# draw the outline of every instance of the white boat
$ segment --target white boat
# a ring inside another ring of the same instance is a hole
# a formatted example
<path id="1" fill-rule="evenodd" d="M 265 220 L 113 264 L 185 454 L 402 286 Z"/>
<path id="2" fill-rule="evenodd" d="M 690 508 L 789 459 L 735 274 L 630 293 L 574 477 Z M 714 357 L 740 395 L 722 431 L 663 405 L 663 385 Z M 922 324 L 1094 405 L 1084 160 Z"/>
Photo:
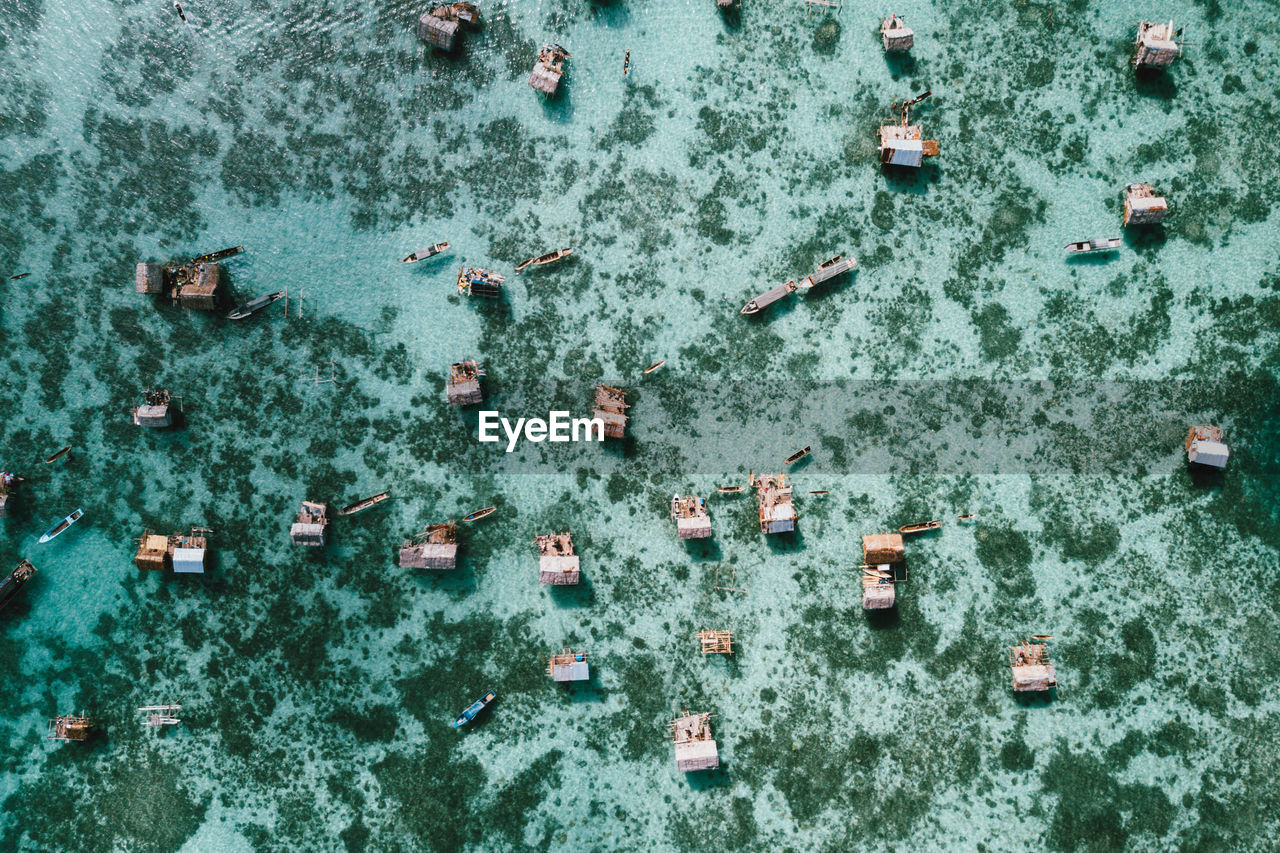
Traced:
<path id="1" fill-rule="evenodd" d="M 258 297 L 237 307 L 227 315 L 227 319 L 236 320 L 245 319 L 285 296 L 285 290 Z"/>
<path id="2" fill-rule="evenodd" d="M 450 244 L 446 241 L 435 244 L 424 249 L 419 249 L 402 259 L 402 263 L 412 263 L 432 257 L 450 248 Z"/>
<path id="3" fill-rule="evenodd" d="M 1094 238 L 1084 241 L 1080 241 L 1068 244 L 1065 248 L 1068 253 L 1085 253 L 1104 252 L 1118 250 L 1122 244 L 1122 237 L 1112 238 Z"/>

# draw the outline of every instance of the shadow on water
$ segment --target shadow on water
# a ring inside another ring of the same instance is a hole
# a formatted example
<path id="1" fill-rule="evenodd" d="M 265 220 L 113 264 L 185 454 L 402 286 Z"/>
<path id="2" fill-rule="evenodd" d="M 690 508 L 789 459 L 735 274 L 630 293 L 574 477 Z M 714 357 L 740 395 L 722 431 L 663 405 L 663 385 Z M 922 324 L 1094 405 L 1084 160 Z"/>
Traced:
<path id="1" fill-rule="evenodd" d="M 864 611 L 868 627 L 877 631 L 891 630 L 897 628 L 901 623 L 898 609 L 896 606 L 888 609 Z"/>
<path id="2" fill-rule="evenodd" d="M 1171 100 L 1177 96 L 1177 86 L 1172 77 L 1167 71 L 1152 69 L 1137 69 L 1135 73 L 1135 88 L 1138 95 L 1146 97 L 1164 100 Z"/>
<path id="3" fill-rule="evenodd" d="M 892 78 L 896 80 L 904 76 L 913 76 L 916 72 L 916 63 L 914 57 L 907 51 L 884 51 L 886 65 Z M 877 42 L 880 42 L 879 34 L 877 30 Z"/>
<path id="4" fill-rule="evenodd" d="M 629 4 L 623 0 L 588 0 L 587 5 L 588 12 L 595 21 L 610 27 L 623 27 L 628 25 L 631 21 Z"/>
<path id="5" fill-rule="evenodd" d="M 936 183 L 940 180 L 941 170 L 935 158 L 927 158 L 919 168 L 881 164 L 881 169 L 886 188 L 891 192 L 916 195 L 926 195 L 930 184 Z"/>
<path id="6" fill-rule="evenodd" d="M 1124 229 L 1124 242 L 1126 246 L 1135 251 L 1142 252 L 1156 249 L 1164 245 L 1167 239 L 1166 231 L 1163 225 L 1133 225 Z"/>
<path id="7" fill-rule="evenodd" d="M 572 85 L 570 76 L 567 72 L 562 78 L 554 96 L 548 96 L 534 90 L 530 89 L 532 94 L 542 99 L 543 116 L 553 122 L 564 125 L 572 122 L 574 114 L 574 108 L 570 93 Z M 571 58 L 568 62 L 572 62 Z"/>
<path id="8" fill-rule="evenodd" d="M 736 34 L 741 28 L 741 11 L 737 0 L 734 0 L 732 4 L 726 7 L 721 7 L 719 10 L 725 30 Z"/>
<path id="9" fill-rule="evenodd" d="M 594 586 L 584 571 L 579 576 L 579 583 L 575 585 L 549 585 L 549 594 L 554 603 L 559 607 L 569 609 L 577 609 L 589 607 L 594 603 Z"/>
<path id="10" fill-rule="evenodd" d="M 1093 267 L 1106 266 L 1118 259 L 1119 253 L 1115 251 L 1109 251 L 1085 254 L 1072 254 L 1067 256 L 1066 260 L 1069 267 Z"/>
<path id="11" fill-rule="evenodd" d="M 697 791 L 732 787 L 733 780 L 729 773 L 726 764 L 722 763 L 717 769 L 685 773 L 686 780 L 690 788 Z"/>
<path id="12" fill-rule="evenodd" d="M 1015 703 L 1021 708 L 1038 708 L 1047 707 L 1055 703 L 1058 698 L 1058 692 L 1055 687 L 1048 691 L 1040 692 L 1018 692 L 1013 694 Z"/>
<path id="13" fill-rule="evenodd" d="M 567 696 L 572 703 L 596 703 L 605 701 L 609 697 L 609 692 L 600 681 L 596 670 L 593 666 L 590 672 L 590 678 L 585 682 L 570 683 L 564 686 Z"/>
<path id="14" fill-rule="evenodd" d="M 690 539 L 682 540 L 690 559 L 696 562 L 719 562 L 722 558 L 722 550 L 713 536 L 705 539 Z"/>
<path id="15" fill-rule="evenodd" d="M 770 551 L 776 554 L 795 553 L 803 549 L 803 537 L 798 526 L 796 530 L 786 533 L 770 534 L 765 536 L 766 542 Z"/>
<path id="16" fill-rule="evenodd" d="M 1224 483 L 1225 473 L 1224 469 L 1198 464 L 1187 463 L 1187 468 L 1193 490 L 1200 491 L 1220 490 Z"/>

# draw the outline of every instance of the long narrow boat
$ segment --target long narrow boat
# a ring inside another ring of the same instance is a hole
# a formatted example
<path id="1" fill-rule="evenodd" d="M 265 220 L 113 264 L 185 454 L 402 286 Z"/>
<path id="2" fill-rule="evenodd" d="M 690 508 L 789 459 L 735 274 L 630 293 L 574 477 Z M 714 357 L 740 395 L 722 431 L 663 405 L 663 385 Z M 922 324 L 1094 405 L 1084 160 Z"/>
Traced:
<path id="1" fill-rule="evenodd" d="M 832 279 L 857 267 L 856 259 L 852 257 L 844 258 L 841 254 L 822 263 L 816 271 L 801 281 L 796 287 L 801 291 L 806 292 L 816 285 Z"/>
<path id="2" fill-rule="evenodd" d="M 643 372 L 644 376 L 652 373 L 661 367 L 666 363 L 664 359 L 653 364 L 646 368 Z"/>
<path id="3" fill-rule="evenodd" d="M 420 249 L 413 252 L 402 259 L 401 263 L 414 263 L 434 256 L 450 248 L 449 242 L 445 241 L 430 246 L 424 249 Z"/>
<path id="4" fill-rule="evenodd" d="M 811 446 L 806 446 L 801 450 L 796 452 L 786 458 L 785 464 L 789 465 L 799 461 L 811 453 Z"/>
<path id="5" fill-rule="evenodd" d="M 718 492 L 723 493 L 739 493 L 745 490 L 746 487 L 742 485 L 736 485 L 734 486 L 718 487 Z"/>
<path id="6" fill-rule="evenodd" d="M 45 532 L 38 540 L 39 544 L 47 543 L 65 531 L 73 524 L 82 518 L 84 514 L 83 510 L 78 508 L 64 519 Z"/>
<path id="7" fill-rule="evenodd" d="M 899 532 L 903 534 L 911 534 L 925 532 L 931 530 L 935 530 L 941 528 L 941 521 L 935 520 L 931 521 L 906 525 L 899 527 Z"/>
<path id="8" fill-rule="evenodd" d="M 470 522 L 479 520 L 487 517 L 496 511 L 496 507 L 491 506 L 473 512 L 466 516 L 461 520 L 464 522 Z"/>
<path id="9" fill-rule="evenodd" d="M 1122 237 L 1112 238 L 1094 238 L 1087 240 L 1070 243 L 1064 248 L 1069 254 L 1104 252 L 1118 250 L 1122 244 Z"/>
<path id="10" fill-rule="evenodd" d="M 15 275 L 9 277 L 9 281 L 15 281 L 23 279 L 27 277 L 32 274 L 29 272 L 19 274 Z"/>
<path id="11" fill-rule="evenodd" d="M 817 490 L 808 492 L 811 495 L 815 495 L 820 496 L 829 494 L 829 490 Z"/>
<path id="12" fill-rule="evenodd" d="M 0 581 L 0 608 L 7 604 L 17 593 L 36 571 L 35 567 L 25 559 L 20 561 L 10 574 Z"/>
<path id="13" fill-rule="evenodd" d="M 795 291 L 798 285 L 793 281 L 789 281 L 753 298 L 739 312 L 744 315 L 753 315 Z"/>
<path id="14" fill-rule="evenodd" d="M 285 295 L 285 290 L 258 297 L 237 307 L 227 315 L 227 319 L 236 320 L 244 319 L 280 299 Z"/>
<path id="15" fill-rule="evenodd" d="M 361 500 L 343 507 L 339 512 L 339 515 L 345 516 L 358 513 L 384 501 L 389 498 L 389 492 L 383 492 Z"/>
<path id="16" fill-rule="evenodd" d="M 240 253 L 243 251 L 243 246 L 236 246 L 199 256 L 190 260 L 192 265 L 215 262 Z"/>
<path id="17" fill-rule="evenodd" d="M 564 248 L 533 258 L 528 259 L 522 262 L 513 269 L 518 274 L 524 269 L 531 266 L 540 266 L 558 261 L 572 254 L 573 248 Z"/>
<path id="18" fill-rule="evenodd" d="M 72 446 L 66 446 L 44 460 L 46 464 L 52 463 L 66 454 L 74 447 Z"/>
<path id="19" fill-rule="evenodd" d="M 496 700 L 496 693 L 491 690 L 466 709 L 454 720 L 453 727 L 460 727 L 472 721 L 483 709 Z"/>

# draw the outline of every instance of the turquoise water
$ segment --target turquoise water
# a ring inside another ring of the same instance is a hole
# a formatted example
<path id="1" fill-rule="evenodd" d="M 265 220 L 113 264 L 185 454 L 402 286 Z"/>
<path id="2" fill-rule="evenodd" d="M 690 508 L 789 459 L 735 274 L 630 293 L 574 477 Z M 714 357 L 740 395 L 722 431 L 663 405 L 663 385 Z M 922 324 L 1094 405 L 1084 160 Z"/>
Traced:
<path id="1" fill-rule="evenodd" d="M 185 26 L 167 2 L 0 0 L 0 275 L 0 324 L 5 346 L 1 467 L 28 477 L 0 532 L 0 568 L 28 557 L 40 574 L 1 615 L 1 850 L 806 849 L 1273 849 L 1279 846 L 1277 494 L 1280 137 L 1276 106 L 1280 18 L 1274 3 L 913 3 L 894 6 L 917 32 L 910 58 L 885 58 L 875 31 L 884 7 L 848 1 L 834 17 L 752 0 L 727 19 L 707 0 L 483 4 L 485 23 L 453 58 L 427 50 L 412 35 L 421 4 L 190 2 Z M 528 445 L 515 455 L 475 441 L 476 415 L 443 405 L 447 366 L 468 357 L 485 365 L 491 406 L 513 417 L 587 411 L 597 380 L 631 390 L 632 437 L 619 447 Z M 289 288 L 290 300 L 243 324 L 173 309 L 133 293 L 133 266 L 239 245 L 247 250 L 224 266 L 238 297 Z M 868 621 L 859 605 L 860 536 L 936 517 L 943 530 L 911 541 L 896 619 Z M 794 469 L 800 533 L 765 541 L 750 496 L 714 493 L 810 444 L 814 454 Z M 875 130 L 892 103 L 932 89 L 914 115 L 941 153 L 916 175 L 884 175 L 875 164 Z M 462 532 L 460 568 L 441 577 L 397 568 L 393 548 L 420 528 L 491 504 L 499 512 Z M 210 526 L 215 563 L 204 577 L 140 573 L 132 564 L 137 535 Z M 1118 233 L 1125 183 L 1155 183 L 1173 206 L 1164 229 L 1132 233 L 1111 258 L 1063 261 L 1064 243 Z M 1009 691 L 1004 647 L 1032 633 L 1051 633 L 1061 689 L 1052 703 L 1019 703 Z M 843 251 L 860 260 L 856 275 L 749 320 L 737 314 L 746 299 Z M 1127 66 L 1135 24 L 1146 16 L 1187 26 L 1188 51 L 1164 77 L 1136 79 Z M 340 505 L 387 488 L 393 501 L 333 525 L 322 553 L 290 548 L 286 532 L 303 498 Z M 712 712 L 722 769 L 677 775 L 665 725 L 682 708 Z M 460 300 L 452 283 L 462 262 L 499 270 L 562 245 L 576 248 L 571 261 L 509 278 L 501 305 Z M 534 535 L 572 529 L 585 581 L 571 590 L 539 586 Z M 1234 457 L 1221 477 L 1188 473 L 1180 447 L 1187 424 L 1223 425 Z M 674 491 L 708 495 L 716 536 L 707 544 L 679 543 L 666 509 Z M 162 434 L 132 427 L 127 410 L 155 385 L 182 397 L 185 426 Z M 573 53 L 560 98 L 546 102 L 524 83 L 543 40 Z M 595 678 L 568 690 L 545 676 L 546 656 L 566 646 L 589 651 Z M 47 718 L 81 708 L 104 729 L 85 745 L 44 741 Z M 736 631 L 736 657 L 703 659 L 694 635 L 712 626 Z M 183 724 L 156 737 L 136 706 L 181 702 Z M 453 716 L 488 688 L 502 697 L 479 726 L 455 732 Z M 37 535 L 79 505 L 86 519 L 49 545 Z M 444 239 L 450 255 L 406 267 L 403 254 Z"/>

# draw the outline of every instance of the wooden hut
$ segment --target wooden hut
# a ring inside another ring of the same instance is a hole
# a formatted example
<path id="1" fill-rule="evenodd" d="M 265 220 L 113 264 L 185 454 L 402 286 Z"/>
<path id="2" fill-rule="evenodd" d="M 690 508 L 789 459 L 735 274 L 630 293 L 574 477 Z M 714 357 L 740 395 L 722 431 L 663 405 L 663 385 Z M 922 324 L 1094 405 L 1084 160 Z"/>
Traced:
<path id="1" fill-rule="evenodd" d="M 450 406 L 462 406 L 475 405 L 482 402 L 483 396 L 480 380 L 485 374 L 483 369 L 473 360 L 451 364 L 446 389 L 447 401 Z"/>
<path id="2" fill-rule="evenodd" d="M 752 483 L 757 492 L 758 504 L 758 515 L 761 531 L 765 534 L 775 534 L 795 531 L 797 518 L 792 495 L 792 487 L 786 484 L 786 474 L 780 473 L 775 475 L 767 475 L 763 474 L 753 478 Z"/>
<path id="3" fill-rule="evenodd" d="M 175 261 L 167 265 L 139 263 L 135 271 L 135 291 L 144 294 L 165 294 L 174 305 L 199 310 L 215 310 L 221 297 L 222 268 L 218 261 L 243 252 L 243 246 L 236 246 L 185 261 Z"/>
<path id="4" fill-rule="evenodd" d="M 434 8 L 419 19 L 416 30 L 418 38 L 433 46 L 445 51 L 453 50 L 460 23 L 450 6 L 442 5 Z"/>
<path id="5" fill-rule="evenodd" d="M 0 472 L 0 518 L 4 518 L 8 516 L 9 502 L 18 484 L 24 480 L 10 472 Z"/>
<path id="6" fill-rule="evenodd" d="M 570 54 L 563 48 L 558 45 L 544 45 L 540 51 L 538 59 L 528 80 L 530 86 L 548 95 L 553 96 L 557 93 L 560 82 L 564 72 L 563 67 L 564 60 L 571 58 Z"/>
<path id="7" fill-rule="evenodd" d="M 297 519 L 290 527 L 290 540 L 293 545 L 312 547 L 322 547 L 326 545 L 328 520 L 327 514 L 327 504 L 303 500 Z"/>
<path id="8" fill-rule="evenodd" d="M 573 652 L 567 649 L 563 653 L 553 654 L 549 660 L 548 669 L 548 675 L 557 683 L 568 682 L 589 681 L 590 675 L 586 652 Z"/>
<path id="9" fill-rule="evenodd" d="M 875 565 L 880 564 L 890 564 L 902 562 L 905 558 L 905 550 L 903 537 L 901 533 L 880 533 L 866 535 L 862 537 L 864 552 L 864 563 Z"/>
<path id="10" fill-rule="evenodd" d="M 140 537 L 138 550 L 135 556 L 135 564 L 138 569 L 163 571 L 168 567 L 169 555 L 169 537 L 156 534 L 147 531 Z"/>
<path id="11" fill-rule="evenodd" d="M 465 296 L 492 299 L 500 298 L 502 294 L 502 286 L 505 280 L 503 276 L 485 269 L 465 266 L 460 269 L 457 280 L 458 292 Z"/>
<path id="12" fill-rule="evenodd" d="M 912 47 L 914 35 L 912 30 L 907 27 L 903 18 L 893 13 L 891 16 L 883 19 L 880 30 L 885 51 L 889 52 L 906 51 Z"/>
<path id="13" fill-rule="evenodd" d="M 1177 40 L 1181 35 L 1181 30 L 1174 31 L 1174 24 L 1171 19 L 1167 24 L 1159 24 L 1143 21 L 1138 25 L 1133 64 L 1135 69 L 1166 69 L 1180 54 L 1181 45 Z"/>
<path id="14" fill-rule="evenodd" d="M 734 651 L 733 644 L 734 640 L 732 630 L 702 630 L 698 635 L 702 654 L 713 654 L 732 655 Z"/>
<path id="15" fill-rule="evenodd" d="M 552 585 L 574 585 L 580 582 L 580 558 L 575 554 L 570 533 L 538 535 L 535 539 L 540 555 L 540 583 Z"/>
<path id="16" fill-rule="evenodd" d="M 0 608 L 4 607 L 8 602 L 14 598 L 19 591 L 30 579 L 35 574 L 36 569 L 31 563 L 24 559 L 20 559 L 16 567 L 0 581 Z"/>
<path id="17" fill-rule="evenodd" d="M 879 533 L 862 536 L 864 553 L 861 577 L 863 590 L 862 605 L 864 610 L 885 610 L 893 608 L 896 604 L 895 582 L 906 579 L 904 562 L 905 550 L 902 533 Z M 894 567 L 899 566 L 901 571 Z"/>
<path id="18" fill-rule="evenodd" d="M 679 772 L 688 772 L 719 768 L 718 745 L 713 737 L 709 722 L 710 714 L 704 713 L 691 714 L 686 710 L 683 716 L 676 716 L 672 722 L 676 767 Z"/>
<path id="19" fill-rule="evenodd" d="M 677 494 L 672 497 L 671 514 L 676 523 L 678 536 L 681 540 L 707 538 L 712 535 L 712 526 L 706 506 L 705 499 L 691 495 L 681 496 Z"/>
<path id="20" fill-rule="evenodd" d="M 1056 670 L 1050 659 L 1048 645 L 1044 641 L 1048 637 L 1035 637 L 1021 645 L 1014 646 L 1009 649 L 1009 657 L 1014 693 L 1033 692 L 1046 692 L 1057 687 Z"/>
<path id="21" fill-rule="evenodd" d="M 456 568 L 457 546 L 457 526 L 453 521 L 429 526 L 418 536 L 403 543 L 399 552 L 399 565 L 403 568 L 413 568 L 446 570 Z"/>
<path id="22" fill-rule="evenodd" d="M 1135 225 L 1154 225 L 1162 222 L 1167 212 L 1167 200 L 1157 193 L 1154 187 L 1148 184 L 1131 184 L 1126 187 L 1123 222 L 1124 226 Z"/>
<path id="23" fill-rule="evenodd" d="M 1225 468 L 1230 456 L 1229 449 L 1224 440 L 1224 431 L 1219 427 L 1208 425 L 1191 426 L 1184 443 L 1184 448 L 1187 454 L 1188 463 L 1218 468 Z"/>
<path id="24" fill-rule="evenodd" d="M 862 596 L 862 606 L 864 610 L 885 610 L 892 609 L 896 604 L 896 593 L 893 573 L 890 565 L 881 565 L 863 564 L 861 579 L 863 589 Z"/>
<path id="25" fill-rule="evenodd" d="M 921 125 L 910 125 L 910 108 L 931 95 L 931 91 L 927 91 L 916 98 L 901 104 L 894 104 L 894 109 L 900 111 L 900 123 L 882 125 L 879 129 L 880 142 L 879 147 L 879 155 L 882 166 L 901 166 L 915 168 L 922 166 L 924 156 L 936 156 L 939 150 L 937 141 L 924 139 Z"/>
<path id="26" fill-rule="evenodd" d="M 139 541 L 139 548 L 135 556 L 135 565 L 140 569 L 161 571 L 169 569 L 176 573 L 205 573 L 208 549 L 207 537 L 212 531 L 206 528 L 192 527 L 189 534 L 159 535 L 146 530 Z"/>
<path id="27" fill-rule="evenodd" d="M 162 264 L 144 263 L 137 263 L 135 277 L 135 285 L 136 293 L 141 294 L 158 295 L 163 293 L 165 289 L 165 268 Z"/>
<path id="28" fill-rule="evenodd" d="M 592 416 L 604 422 L 604 433 L 607 438 L 624 438 L 628 417 L 625 411 L 630 407 L 626 400 L 626 391 L 602 384 L 597 384 L 595 394 L 595 409 Z"/>
<path id="29" fill-rule="evenodd" d="M 49 720 L 46 738 L 51 740 L 72 741 L 86 741 L 95 726 L 95 722 L 83 713 L 79 715 L 63 715 Z"/>
<path id="30" fill-rule="evenodd" d="M 145 404 L 132 408 L 133 423 L 137 426 L 147 428 L 165 428 L 172 425 L 172 417 L 170 409 L 171 395 L 166 389 L 149 390 L 144 391 Z"/>

